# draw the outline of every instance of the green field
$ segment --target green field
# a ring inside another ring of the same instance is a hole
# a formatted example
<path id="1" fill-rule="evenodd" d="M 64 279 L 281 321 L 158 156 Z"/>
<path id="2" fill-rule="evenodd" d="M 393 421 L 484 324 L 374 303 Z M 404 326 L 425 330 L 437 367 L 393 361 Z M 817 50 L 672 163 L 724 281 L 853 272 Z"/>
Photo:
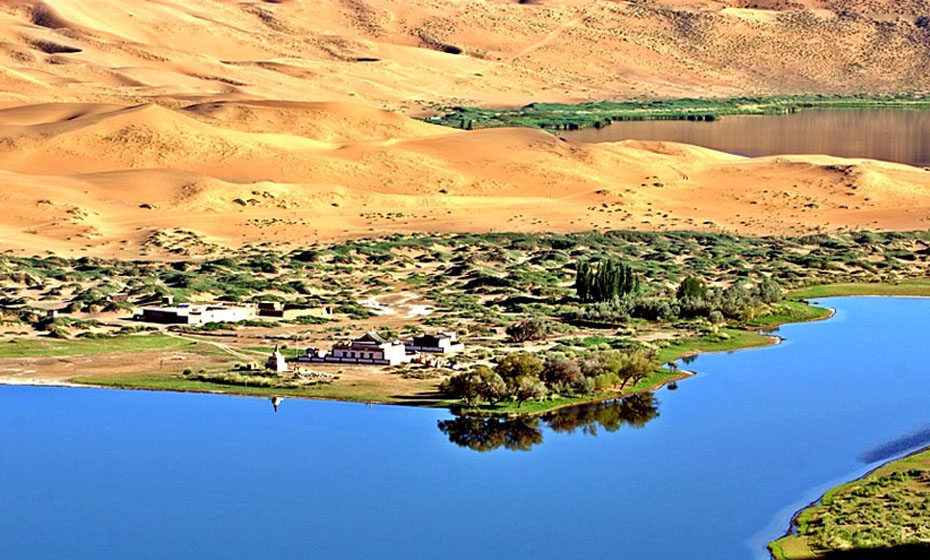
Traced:
<path id="1" fill-rule="evenodd" d="M 237 395 L 260 396 L 282 396 L 363 402 L 425 404 L 437 404 L 437 401 L 425 398 L 420 402 L 412 402 L 406 398 L 379 390 L 378 383 L 322 384 L 294 388 L 290 387 L 276 387 L 235 385 L 187 379 L 179 375 L 150 374 L 128 374 L 103 378 L 91 377 L 77 377 L 70 380 L 75 383 L 97 386 L 127 389 L 140 389 L 191 392 L 214 392 Z"/>
<path id="2" fill-rule="evenodd" d="M 766 115 L 783 114 L 813 109 L 870 108 L 901 108 L 930 109 L 930 97 L 919 95 L 863 95 L 844 96 L 803 95 L 697 99 L 693 98 L 647 101 L 605 101 L 579 104 L 535 103 L 519 108 L 494 108 L 456 107 L 450 108 L 430 121 L 451 127 L 471 129 L 512 126 L 564 130 L 605 126 L 615 121 L 632 120 L 689 120 L 712 121 L 728 115 Z"/>
<path id="3" fill-rule="evenodd" d="M 886 465 L 860 479 L 834 488 L 827 492 L 819 503 L 806 508 L 796 518 L 797 532 L 773 542 L 768 546 L 776 559 L 791 560 L 818 558 L 828 553 L 856 549 L 882 549 L 917 543 L 930 543 L 930 451 L 924 451 Z"/>
<path id="4" fill-rule="evenodd" d="M 66 339 L 44 338 L 15 339 L 0 343 L 0 358 L 44 357 L 55 356 L 80 356 L 119 353 L 132 353 L 152 351 L 179 351 L 199 346 L 197 343 L 165 335 L 128 335 L 104 338 L 84 338 Z"/>
<path id="5" fill-rule="evenodd" d="M 793 298 L 800 299 L 810 299 L 839 296 L 930 296 L 930 279 L 910 279 L 892 283 L 842 283 L 818 285 L 791 291 L 788 295 Z"/>
<path id="6" fill-rule="evenodd" d="M 661 349 L 657 355 L 657 360 L 661 363 L 667 363 L 693 354 L 713 352 L 725 352 L 765 346 L 773 343 L 770 337 L 753 332 L 739 329 L 723 328 L 718 335 L 708 335 L 680 340 Z"/>
<path id="7" fill-rule="evenodd" d="M 770 309 L 765 313 L 748 322 L 749 326 L 756 327 L 772 327 L 787 323 L 803 322 L 826 319 L 832 315 L 832 310 L 825 308 L 809 305 L 803 302 L 795 301 L 785 301 L 769 305 Z"/>

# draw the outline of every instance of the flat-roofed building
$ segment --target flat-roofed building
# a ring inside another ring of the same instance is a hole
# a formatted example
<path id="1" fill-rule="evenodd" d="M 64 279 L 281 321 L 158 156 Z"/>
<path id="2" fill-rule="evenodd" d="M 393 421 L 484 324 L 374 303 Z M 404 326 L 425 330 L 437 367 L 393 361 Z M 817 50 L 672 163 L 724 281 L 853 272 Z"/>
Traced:
<path id="1" fill-rule="evenodd" d="M 183 324 L 192 325 L 222 322 L 238 322 L 255 318 L 255 308 L 247 306 L 229 306 L 222 304 L 214 304 L 198 305 L 181 303 L 176 306 L 164 307 L 149 307 L 142 310 L 141 320 L 148 322 L 167 324 Z"/>
<path id="2" fill-rule="evenodd" d="M 444 354 L 457 352 L 464 349 L 464 345 L 456 340 L 456 334 L 453 332 L 441 332 L 434 334 L 426 334 L 413 337 L 413 339 L 405 343 L 406 351 L 411 352 L 439 353 Z"/>

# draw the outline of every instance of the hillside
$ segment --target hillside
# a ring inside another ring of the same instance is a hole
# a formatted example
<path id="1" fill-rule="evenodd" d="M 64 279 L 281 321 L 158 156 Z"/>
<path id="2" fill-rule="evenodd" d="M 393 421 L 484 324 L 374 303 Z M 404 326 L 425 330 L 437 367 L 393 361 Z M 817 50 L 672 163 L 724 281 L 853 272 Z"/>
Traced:
<path id="1" fill-rule="evenodd" d="M 650 142 L 577 145 L 531 129 L 449 130 L 390 113 L 346 104 L 285 104 L 228 102 L 206 106 L 199 104 L 176 110 L 150 104 L 127 107 L 87 104 L 49 104 L 0 110 L 0 172 L 5 186 L 0 201 L 13 211 L 0 215 L 0 245 L 21 250 L 87 251 L 99 254 L 156 253 L 163 247 L 201 251 L 204 241 L 224 245 L 267 242 L 282 245 L 397 231 L 566 231 L 605 228 L 699 228 L 761 233 L 794 233 L 843 227 L 922 229 L 930 212 L 930 171 L 895 164 L 814 156 L 745 159 L 692 146 Z"/>
<path id="2" fill-rule="evenodd" d="M 3 0 L 0 4 L 0 101 L 19 104 L 25 100 L 181 104 L 218 99 L 348 101 L 411 112 L 427 111 L 436 104 L 518 104 L 539 101 L 665 96 L 671 97 L 757 93 L 927 90 L 930 35 L 926 0 L 804 0 L 652 0 L 633 2 L 602 0 L 339 0 L 291 1 L 143 0 L 121 4 L 98 0 Z"/>
<path id="3" fill-rule="evenodd" d="M 149 0 L 115 3 L 99 0 L 0 0 L 0 201 L 8 211 L 0 215 L 0 249 L 124 255 L 206 250 L 213 244 L 269 243 L 283 245 L 400 231 L 568 231 L 598 228 L 691 228 L 759 233 L 792 233 L 841 228 L 924 229 L 930 212 L 930 172 L 905 166 L 816 155 L 746 159 L 689 146 L 658 143 L 574 144 L 531 129 L 456 131 L 409 118 L 449 104 L 512 105 L 541 101 L 731 95 L 758 92 L 916 91 L 929 89 L 930 37 L 927 2 L 656 0 L 652 1 L 562 0 L 524 2 L 496 0 L 323 0 L 315 1 Z"/>

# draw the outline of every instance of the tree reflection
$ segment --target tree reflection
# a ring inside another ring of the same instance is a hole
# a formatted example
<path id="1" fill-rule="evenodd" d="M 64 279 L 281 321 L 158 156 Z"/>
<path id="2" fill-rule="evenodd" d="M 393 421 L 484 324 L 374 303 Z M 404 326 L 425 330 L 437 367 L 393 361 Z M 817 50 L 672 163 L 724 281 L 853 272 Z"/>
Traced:
<path id="1" fill-rule="evenodd" d="M 439 429 L 449 437 L 450 442 L 481 452 L 489 451 L 502 447 L 515 451 L 526 451 L 536 444 L 541 443 L 543 438 L 539 417 L 523 417 L 509 418 L 470 416 L 466 415 L 439 422 Z"/>
<path id="2" fill-rule="evenodd" d="M 625 425 L 635 428 L 639 428 L 658 416 L 658 403 L 652 392 L 633 395 L 620 400 L 600 402 L 577 406 L 563 408 L 544 415 L 543 419 L 554 432 L 573 433 L 580 430 L 583 434 L 597 435 L 598 429 L 602 428 L 608 432 L 616 432 Z"/>
<path id="3" fill-rule="evenodd" d="M 515 451 L 527 451 L 543 441 L 543 427 L 548 426 L 553 432 L 568 433 L 579 432 L 588 435 L 597 435 L 599 429 L 614 433 L 624 426 L 640 428 L 659 415 L 657 401 L 652 393 L 647 392 L 620 399 L 563 408 L 540 416 L 521 416 L 508 418 L 467 415 L 437 422 L 439 429 L 448 437 L 450 442 L 482 453 L 503 447 Z"/>

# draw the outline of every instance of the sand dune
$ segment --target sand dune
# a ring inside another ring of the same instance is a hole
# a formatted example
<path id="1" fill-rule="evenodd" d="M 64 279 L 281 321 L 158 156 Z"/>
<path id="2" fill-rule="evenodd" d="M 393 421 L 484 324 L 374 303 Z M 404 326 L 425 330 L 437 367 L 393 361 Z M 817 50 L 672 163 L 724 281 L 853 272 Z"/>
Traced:
<path id="1" fill-rule="evenodd" d="M 536 101 L 807 91 L 913 90 L 930 88 L 924 2 L 820 0 L 652 0 L 634 3 L 593 0 L 335 0 L 271 2 L 227 0 L 141 0 L 117 3 L 101 0 L 0 0 L 0 205 L 0 249 L 134 255 L 207 250 L 210 244 L 297 243 L 397 231 L 579 230 L 595 228 L 698 228 L 763 233 L 790 233 L 844 227 L 923 229 L 930 211 L 930 172 L 905 166 L 813 156 L 748 159 L 673 143 L 574 144 L 533 129 L 456 131 L 413 119 L 452 104 L 512 105 Z"/>
<path id="2" fill-rule="evenodd" d="M 526 3 L 510 0 L 330 0 L 277 2 L 197 0 L 138 0 L 130 3 L 101 0 L 4 0 L 0 5 L 0 102 L 44 101 L 137 104 L 148 101 L 177 108 L 186 104 L 234 100 L 345 101 L 413 113 L 431 112 L 440 104 L 519 104 L 538 101 L 773 92 L 914 90 L 930 88 L 925 23 L 926 1 L 856 0 L 653 0 L 638 2 L 595 0 L 542 0 Z"/>
<path id="3" fill-rule="evenodd" d="M 930 172 L 902 165 L 816 156 L 777 157 L 749 159 L 682 144 L 632 141 L 606 144 L 575 144 L 534 129 L 455 131 L 430 125 L 395 114 L 352 105 L 228 102 L 172 109 L 151 105 L 44 104 L 0 110 L 0 167 L 4 186 L 0 203 L 13 211 L 0 215 L 1 248 L 103 254 L 157 254 L 173 243 L 181 250 L 205 250 L 209 243 L 230 246 L 260 242 L 289 244 L 398 231 L 568 231 L 598 228 L 697 228 L 762 233 L 793 233 L 843 227 L 923 229 L 930 214 Z"/>

